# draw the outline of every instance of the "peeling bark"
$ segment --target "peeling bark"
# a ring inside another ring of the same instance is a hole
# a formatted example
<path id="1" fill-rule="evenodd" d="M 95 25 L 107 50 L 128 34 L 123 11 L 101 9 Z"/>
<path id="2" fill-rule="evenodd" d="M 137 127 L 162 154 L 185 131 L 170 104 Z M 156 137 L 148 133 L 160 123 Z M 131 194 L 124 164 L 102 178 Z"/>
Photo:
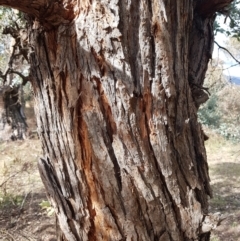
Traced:
<path id="1" fill-rule="evenodd" d="M 196 93 L 192 89 L 201 88 L 212 49 L 212 27 L 214 16 L 204 16 L 200 14 L 198 6 L 192 5 L 196 1 L 185 0 L 181 1 L 147 0 L 136 1 L 100 0 L 76 2 L 79 11 L 72 22 L 61 24 L 56 28 L 44 29 L 44 23 L 29 18 L 30 24 L 30 39 L 33 50 L 30 59 L 32 66 L 33 86 L 35 95 L 38 129 L 45 155 L 39 162 L 39 169 L 49 197 L 55 209 L 62 235 L 59 235 L 59 240 L 82 240 L 86 241 L 127 240 L 149 240 L 172 241 L 209 240 L 210 230 L 202 226 L 203 221 L 208 212 L 208 197 L 211 193 L 202 129 L 197 119 Z"/>

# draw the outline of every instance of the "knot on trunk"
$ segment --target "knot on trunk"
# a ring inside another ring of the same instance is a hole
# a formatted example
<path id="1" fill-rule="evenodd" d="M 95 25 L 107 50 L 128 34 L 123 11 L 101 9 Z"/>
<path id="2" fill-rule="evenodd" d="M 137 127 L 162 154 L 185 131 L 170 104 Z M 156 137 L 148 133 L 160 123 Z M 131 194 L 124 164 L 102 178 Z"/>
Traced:
<path id="1" fill-rule="evenodd" d="M 199 108 L 201 104 L 205 103 L 209 98 L 210 93 L 208 92 L 207 88 L 202 87 L 200 86 L 194 85 L 194 87 L 193 85 L 191 89 L 192 91 L 192 95 L 195 105 L 197 109 Z"/>

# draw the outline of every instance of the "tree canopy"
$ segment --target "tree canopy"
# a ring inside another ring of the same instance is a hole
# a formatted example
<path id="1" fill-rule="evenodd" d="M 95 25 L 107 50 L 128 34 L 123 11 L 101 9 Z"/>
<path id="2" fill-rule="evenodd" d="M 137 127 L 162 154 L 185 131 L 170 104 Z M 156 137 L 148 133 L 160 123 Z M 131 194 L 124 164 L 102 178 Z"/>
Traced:
<path id="1" fill-rule="evenodd" d="M 223 16 L 224 18 L 224 22 L 226 26 L 224 26 L 220 25 L 218 21 L 215 22 L 215 29 L 216 33 L 219 32 L 224 33 L 229 36 L 237 38 L 239 41 L 240 39 L 240 1 L 238 0 L 234 0 L 232 3 L 222 10 L 216 14 L 219 16 Z"/>

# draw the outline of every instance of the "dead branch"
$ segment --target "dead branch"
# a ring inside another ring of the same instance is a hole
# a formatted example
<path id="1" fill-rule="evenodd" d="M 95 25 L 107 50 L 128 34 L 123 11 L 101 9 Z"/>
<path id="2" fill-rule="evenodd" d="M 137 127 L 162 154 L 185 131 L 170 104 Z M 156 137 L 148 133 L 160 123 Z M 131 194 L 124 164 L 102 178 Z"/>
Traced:
<path id="1" fill-rule="evenodd" d="M 237 60 L 229 50 L 224 47 L 220 45 L 215 41 L 213 42 L 221 49 L 227 52 L 239 65 L 240 63 L 240 61 Z"/>
<path id="2" fill-rule="evenodd" d="M 5 184 L 12 178 L 19 174 L 21 171 L 18 171 L 18 172 L 14 174 L 9 177 L 1 184 L 0 183 L 0 188 Z"/>

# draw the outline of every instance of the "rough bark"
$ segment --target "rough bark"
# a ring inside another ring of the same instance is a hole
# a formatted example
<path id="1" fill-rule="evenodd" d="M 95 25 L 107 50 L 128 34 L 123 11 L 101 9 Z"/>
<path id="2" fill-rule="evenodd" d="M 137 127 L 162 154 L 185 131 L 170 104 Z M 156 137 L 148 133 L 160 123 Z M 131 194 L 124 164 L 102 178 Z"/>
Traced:
<path id="1" fill-rule="evenodd" d="M 50 28 L 49 22 L 39 21 L 30 18 L 30 40 L 33 51 L 31 55 L 33 86 L 36 99 L 36 112 L 39 132 L 45 155 L 39 162 L 39 169 L 49 197 L 55 209 L 62 232 L 59 236 L 59 240 L 81 240 L 88 241 L 113 240 L 174 241 L 209 240 L 211 228 L 204 227 L 204 220 L 208 213 L 208 197 L 211 193 L 202 129 L 197 119 L 197 110 L 202 92 L 201 88 L 212 49 L 212 27 L 214 15 L 204 15 L 198 11 L 201 6 L 194 4 L 198 1 L 152 0 L 130 1 L 107 0 L 89 1 L 76 2 L 79 11 L 73 21 Z"/>

